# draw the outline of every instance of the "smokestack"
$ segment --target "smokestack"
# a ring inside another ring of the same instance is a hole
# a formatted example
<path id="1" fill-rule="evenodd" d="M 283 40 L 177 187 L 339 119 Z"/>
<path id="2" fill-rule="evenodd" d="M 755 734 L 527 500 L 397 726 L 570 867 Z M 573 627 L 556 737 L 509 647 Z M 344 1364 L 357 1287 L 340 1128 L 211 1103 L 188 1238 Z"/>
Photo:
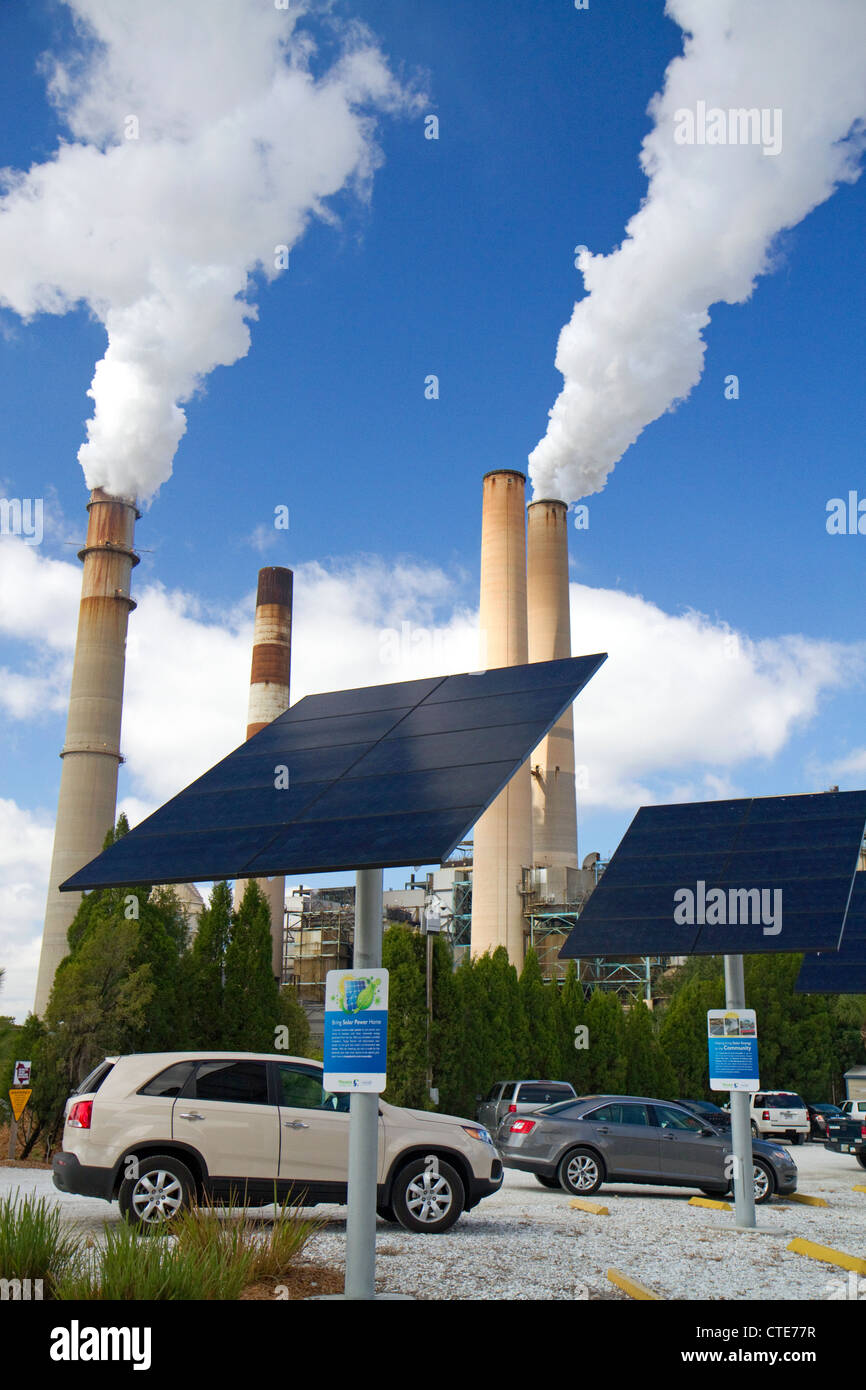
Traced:
<path id="1" fill-rule="evenodd" d="M 567 530 L 568 504 L 557 500 L 540 500 L 529 504 L 527 520 L 527 573 L 528 661 L 537 662 L 570 657 L 571 649 Z M 573 712 L 568 709 L 530 758 L 534 864 L 545 867 L 578 867 Z"/>
<path id="2" fill-rule="evenodd" d="M 59 893 L 58 885 L 98 854 L 115 821 L 118 769 L 121 762 L 120 739 L 128 615 L 136 606 L 130 596 L 131 571 L 139 561 L 133 549 L 135 522 L 140 515 L 134 502 L 108 495 L 100 487 L 91 491 L 86 545 L 78 554 L 83 563 L 82 590 L 66 732 L 48 896 L 34 1010 L 39 1016 L 45 1012 L 57 967 L 68 952 L 67 932 L 83 896 L 79 893 Z"/>
<path id="3" fill-rule="evenodd" d="M 472 921 L 472 951 L 476 956 L 504 944 L 511 960 L 519 969 L 525 956 L 522 888 L 523 868 L 532 864 L 531 800 L 529 763 L 521 767 L 501 794 L 475 825 L 474 838 Z M 526 663 L 528 657 L 526 587 L 525 475 L 513 470 L 498 470 L 484 475 L 483 492 L 480 608 L 481 664 L 487 669 Z"/>
<path id="4" fill-rule="evenodd" d="M 289 708 L 293 588 L 293 571 L 282 567 L 267 567 L 259 571 L 255 616 L 246 739 L 249 739 Z M 282 982 L 285 897 L 285 879 L 281 876 L 257 881 L 268 902 L 271 920 L 273 974 Z M 243 890 L 239 883 L 235 886 L 235 906 L 239 905 Z"/>

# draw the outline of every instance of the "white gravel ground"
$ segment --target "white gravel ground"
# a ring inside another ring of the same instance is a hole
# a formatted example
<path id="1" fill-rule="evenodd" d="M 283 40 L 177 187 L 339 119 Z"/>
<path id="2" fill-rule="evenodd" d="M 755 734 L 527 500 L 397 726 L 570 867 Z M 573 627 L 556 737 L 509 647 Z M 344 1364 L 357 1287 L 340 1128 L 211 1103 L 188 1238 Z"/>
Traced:
<path id="1" fill-rule="evenodd" d="M 846 1296 L 849 1276 L 838 1268 L 786 1251 L 789 1240 L 797 1235 L 866 1259 L 866 1193 L 853 1192 L 854 1184 L 866 1184 L 866 1175 L 853 1158 L 833 1154 L 814 1144 L 792 1150 L 800 1170 L 799 1191 L 828 1199 L 827 1209 L 780 1201 L 758 1208 L 758 1223 L 784 1235 L 739 1234 L 732 1230 L 733 1214 L 688 1206 L 691 1190 L 607 1185 L 593 1199 L 609 1206 L 610 1216 L 596 1216 L 571 1209 L 566 1193 L 542 1189 L 531 1176 L 508 1171 L 501 1192 L 481 1203 L 444 1235 L 424 1237 L 379 1221 L 377 1239 L 377 1271 L 379 1291 L 410 1294 L 425 1300 L 558 1300 L 624 1298 L 605 1278 L 611 1265 L 646 1284 L 667 1300 L 824 1300 Z M 47 1171 L 1 1168 L 0 1194 L 16 1187 L 56 1197 L 69 1223 L 85 1232 L 101 1233 L 104 1223 L 120 1221 L 117 1205 L 57 1193 Z M 307 1259 L 340 1267 L 345 1252 L 345 1208 L 318 1208 L 328 1225 L 308 1246 Z M 861 1281 L 861 1296 L 866 1302 L 866 1280 Z"/>

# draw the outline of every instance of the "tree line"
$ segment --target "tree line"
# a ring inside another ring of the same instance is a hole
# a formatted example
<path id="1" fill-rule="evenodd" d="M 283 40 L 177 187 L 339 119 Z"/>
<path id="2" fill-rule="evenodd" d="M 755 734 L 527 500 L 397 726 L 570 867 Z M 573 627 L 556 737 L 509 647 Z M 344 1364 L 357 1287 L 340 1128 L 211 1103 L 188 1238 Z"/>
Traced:
<path id="1" fill-rule="evenodd" d="M 430 1062 L 440 1110 L 469 1116 L 496 1081 L 523 1078 L 556 1079 L 571 1082 L 578 1094 L 607 1093 L 724 1101 L 727 1095 L 709 1090 L 706 1010 L 725 1006 L 723 962 L 720 957 L 695 957 L 671 974 L 667 1007 L 652 1012 L 643 1001 L 624 1007 L 614 992 L 595 989 L 588 999 L 572 960 L 563 983 L 544 983 L 536 954 L 530 948 L 520 975 L 503 949 L 463 961 L 453 970 L 451 949 L 446 939 L 434 938 L 430 1035 Z M 802 955 L 771 955 L 745 958 L 746 1003 L 757 1010 L 761 1085 L 797 1092 L 814 1103 L 844 1096 L 843 1072 L 866 1059 L 866 996 L 797 995 L 793 993 Z M 427 1087 L 426 939 L 407 926 L 394 924 L 384 933 L 383 964 L 389 971 L 388 1101 L 416 1108 L 431 1108 Z"/>

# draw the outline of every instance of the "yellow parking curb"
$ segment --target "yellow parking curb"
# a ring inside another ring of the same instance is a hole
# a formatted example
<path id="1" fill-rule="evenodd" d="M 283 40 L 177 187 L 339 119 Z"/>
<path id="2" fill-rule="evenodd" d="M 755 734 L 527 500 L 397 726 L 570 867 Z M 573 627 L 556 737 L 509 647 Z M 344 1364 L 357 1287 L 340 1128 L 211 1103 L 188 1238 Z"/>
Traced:
<path id="1" fill-rule="evenodd" d="M 851 1189 L 856 1192 L 866 1193 L 866 1185 L 856 1185 Z"/>
<path id="2" fill-rule="evenodd" d="M 732 1210 L 730 1203 L 706 1198 L 692 1197 L 688 1204 L 690 1205 L 719 1210 L 728 1211 Z"/>
<path id="3" fill-rule="evenodd" d="M 785 1200 L 818 1207 L 826 1207 L 830 1204 L 822 1198 L 800 1193 L 795 1193 L 787 1195 Z"/>
<path id="4" fill-rule="evenodd" d="M 611 1268 L 606 1271 L 606 1276 L 609 1281 L 635 1299 L 645 1301 L 664 1301 L 661 1296 L 639 1282 L 630 1278 L 615 1268 Z"/>
<path id="5" fill-rule="evenodd" d="M 807 1256 L 811 1258 L 838 1266 L 861 1274 L 866 1275 L 866 1260 L 802 1238 L 794 1238 L 786 1248 L 790 1251 Z"/>
<path id="6" fill-rule="evenodd" d="M 598 1215 L 609 1215 L 609 1207 L 583 1199 L 574 1198 L 569 1201 L 569 1207 Z"/>

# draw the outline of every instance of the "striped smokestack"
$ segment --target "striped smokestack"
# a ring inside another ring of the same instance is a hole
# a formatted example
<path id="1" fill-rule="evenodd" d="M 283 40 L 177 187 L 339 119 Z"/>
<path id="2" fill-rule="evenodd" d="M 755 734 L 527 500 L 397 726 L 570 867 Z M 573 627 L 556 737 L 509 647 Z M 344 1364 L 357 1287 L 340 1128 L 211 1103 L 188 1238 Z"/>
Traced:
<path id="1" fill-rule="evenodd" d="M 568 504 L 555 500 L 540 500 L 529 504 L 527 522 L 527 578 L 528 656 L 530 663 L 570 657 L 571 653 L 567 530 Z M 531 755 L 534 864 L 544 867 L 578 867 L 573 714 L 571 707 Z"/>
<path id="2" fill-rule="evenodd" d="M 523 869 L 532 863 L 530 771 L 528 763 L 521 767 L 501 794 L 475 825 L 474 837 L 471 953 L 478 955 L 504 944 L 511 961 L 520 969 L 525 955 L 522 887 Z M 481 663 L 487 670 L 527 662 L 526 550 L 525 523 L 525 475 L 513 470 L 497 470 L 484 476 L 483 494 L 480 607 Z"/>
<path id="3" fill-rule="evenodd" d="M 136 606 L 130 596 L 131 570 L 139 562 L 133 548 L 135 522 L 140 515 L 134 503 L 95 489 L 90 493 L 87 540 L 79 556 L 83 563 L 82 591 L 72 677 L 54 843 L 34 1011 L 42 1016 L 48 1002 L 57 967 L 68 951 L 67 932 L 81 902 L 81 893 L 60 893 L 57 886 L 98 854 L 115 819 L 125 662 L 128 615 Z"/>
<path id="4" fill-rule="evenodd" d="M 282 567 L 267 567 L 259 571 L 254 628 L 246 738 L 249 739 L 289 708 L 293 590 L 293 571 Z M 283 967 L 283 936 L 285 901 L 285 879 L 281 876 L 257 881 L 268 902 L 271 920 L 273 974 L 281 982 Z M 236 885 L 235 902 L 237 906 L 243 891 L 242 885 Z"/>

